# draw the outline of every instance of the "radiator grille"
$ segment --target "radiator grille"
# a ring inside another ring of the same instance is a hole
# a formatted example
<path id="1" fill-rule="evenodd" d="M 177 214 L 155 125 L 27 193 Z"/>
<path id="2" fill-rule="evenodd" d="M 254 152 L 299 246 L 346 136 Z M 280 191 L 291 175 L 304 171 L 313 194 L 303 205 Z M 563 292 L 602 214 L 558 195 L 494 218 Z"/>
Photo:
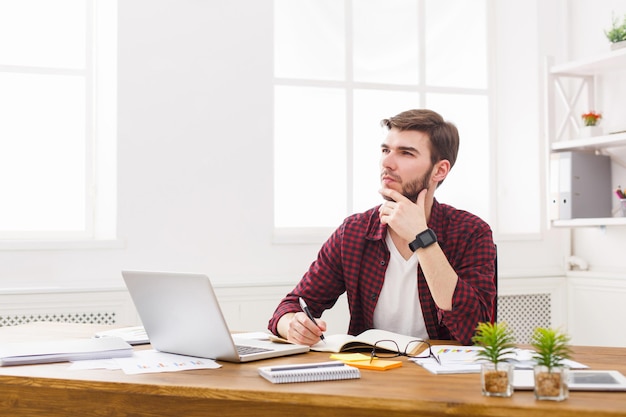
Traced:
<path id="1" fill-rule="evenodd" d="M 79 312 L 77 313 L 23 314 L 21 315 L 0 315 L 0 327 L 5 326 L 10 326 L 42 321 L 53 322 L 91 324 L 104 324 L 108 325 L 116 323 L 116 316 L 115 312 Z"/>
<path id="2" fill-rule="evenodd" d="M 550 294 L 525 294 L 523 295 L 502 295 L 498 296 L 498 322 L 506 322 L 513 331 L 517 343 L 525 344 L 530 343 L 531 337 L 536 327 L 551 327 L 551 303 Z"/>

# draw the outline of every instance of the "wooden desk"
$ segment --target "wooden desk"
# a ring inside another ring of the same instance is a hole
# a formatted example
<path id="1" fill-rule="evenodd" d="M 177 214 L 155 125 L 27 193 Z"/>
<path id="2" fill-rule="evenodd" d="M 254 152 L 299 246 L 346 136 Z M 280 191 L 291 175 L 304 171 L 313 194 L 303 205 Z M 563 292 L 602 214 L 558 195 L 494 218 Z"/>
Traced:
<path id="1" fill-rule="evenodd" d="M 456 375 L 433 375 L 411 362 L 404 363 L 403 367 L 387 371 L 362 371 L 362 378 L 358 380 L 289 384 L 272 384 L 259 376 L 257 370 L 259 366 L 321 361 L 328 360 L 328 354 L 309 353 L 300 355 L 245 364 L 222 363 L 223 367 L 216 370 L 198 370 L 172 373 L 127 375 L 120 371 L 95 370 L 83 371 L 69 371 L 67 363 L 0 368 L 0 416 L 77 416 L 167 416 L 188 417 L 218 415 L 223 416 L 376 416 L 523 416 L 626 416 L 626 392 L 571 392 L 569 399 L 563 402 L 536 401 L 531 391 L 518 391 L 510 398 L 489 398 L 481 395 L 478 374 Z M 606 348 L 574 347 L 574 359 L 597 369 L 617 369 L 626 375 L 626 348 Z M 10 328 L 0 328 L 0 339 L 5 340 Z"/>

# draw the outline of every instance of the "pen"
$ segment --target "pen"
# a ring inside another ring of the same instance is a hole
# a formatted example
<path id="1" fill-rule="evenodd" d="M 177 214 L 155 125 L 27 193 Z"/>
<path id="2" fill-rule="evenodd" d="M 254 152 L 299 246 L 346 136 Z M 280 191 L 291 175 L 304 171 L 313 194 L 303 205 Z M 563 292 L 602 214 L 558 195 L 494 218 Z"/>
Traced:
<path id="1" fill-rule="evenodd" d="M 317 323 L 315 319 L 309 309 L 306 303 L 303 298 L 299 297 L 299 302 L 302 309 L 308 317 L 310 319 L 317 325 Z M 325 342 L 325 339 L 323 333 L 320 337 L 321 340 Z"/>

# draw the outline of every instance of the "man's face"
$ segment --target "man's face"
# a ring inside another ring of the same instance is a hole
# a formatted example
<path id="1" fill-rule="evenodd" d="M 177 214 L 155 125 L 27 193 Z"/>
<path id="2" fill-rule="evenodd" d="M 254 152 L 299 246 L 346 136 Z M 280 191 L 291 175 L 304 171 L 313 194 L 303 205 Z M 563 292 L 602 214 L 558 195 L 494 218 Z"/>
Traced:
<path id="1" fill-rule="evenodd" d="M 383 187 L 393 189 L 400 192 L 411 201 L 415 202 L 420 191 L 428 187 L 433 169 L 430 150 L 430 139 L 426 133 L 415 131 L 401 131 L 392 127 L 381 146 L 381 183 Z"/>

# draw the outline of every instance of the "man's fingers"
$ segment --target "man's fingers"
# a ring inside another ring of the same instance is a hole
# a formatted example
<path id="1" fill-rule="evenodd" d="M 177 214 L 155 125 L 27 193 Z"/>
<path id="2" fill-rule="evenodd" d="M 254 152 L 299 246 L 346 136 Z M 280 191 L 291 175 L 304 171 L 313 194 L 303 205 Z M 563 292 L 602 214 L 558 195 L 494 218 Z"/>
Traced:
<path id="1" fill-rule="evenodd" d="M 395 202 L 400 202 L 405 201 L 410 202 L 403 194 L 395 190 L 387 188 L 382 188 L 384 189 L 379 190 L 379 193 L 384 196 L 389 198 Z"/>
<path id="2" fill-rule="evenodd" d="M 317 319 L 315 323 L 308 318 L 306 314 L 302 312 L 299 312 L 294 315 L 290 324 L 290 339 L 299 344 L 312 345 L 320 341 L 320 336 L 326 328 L 326 322 Z"/>

